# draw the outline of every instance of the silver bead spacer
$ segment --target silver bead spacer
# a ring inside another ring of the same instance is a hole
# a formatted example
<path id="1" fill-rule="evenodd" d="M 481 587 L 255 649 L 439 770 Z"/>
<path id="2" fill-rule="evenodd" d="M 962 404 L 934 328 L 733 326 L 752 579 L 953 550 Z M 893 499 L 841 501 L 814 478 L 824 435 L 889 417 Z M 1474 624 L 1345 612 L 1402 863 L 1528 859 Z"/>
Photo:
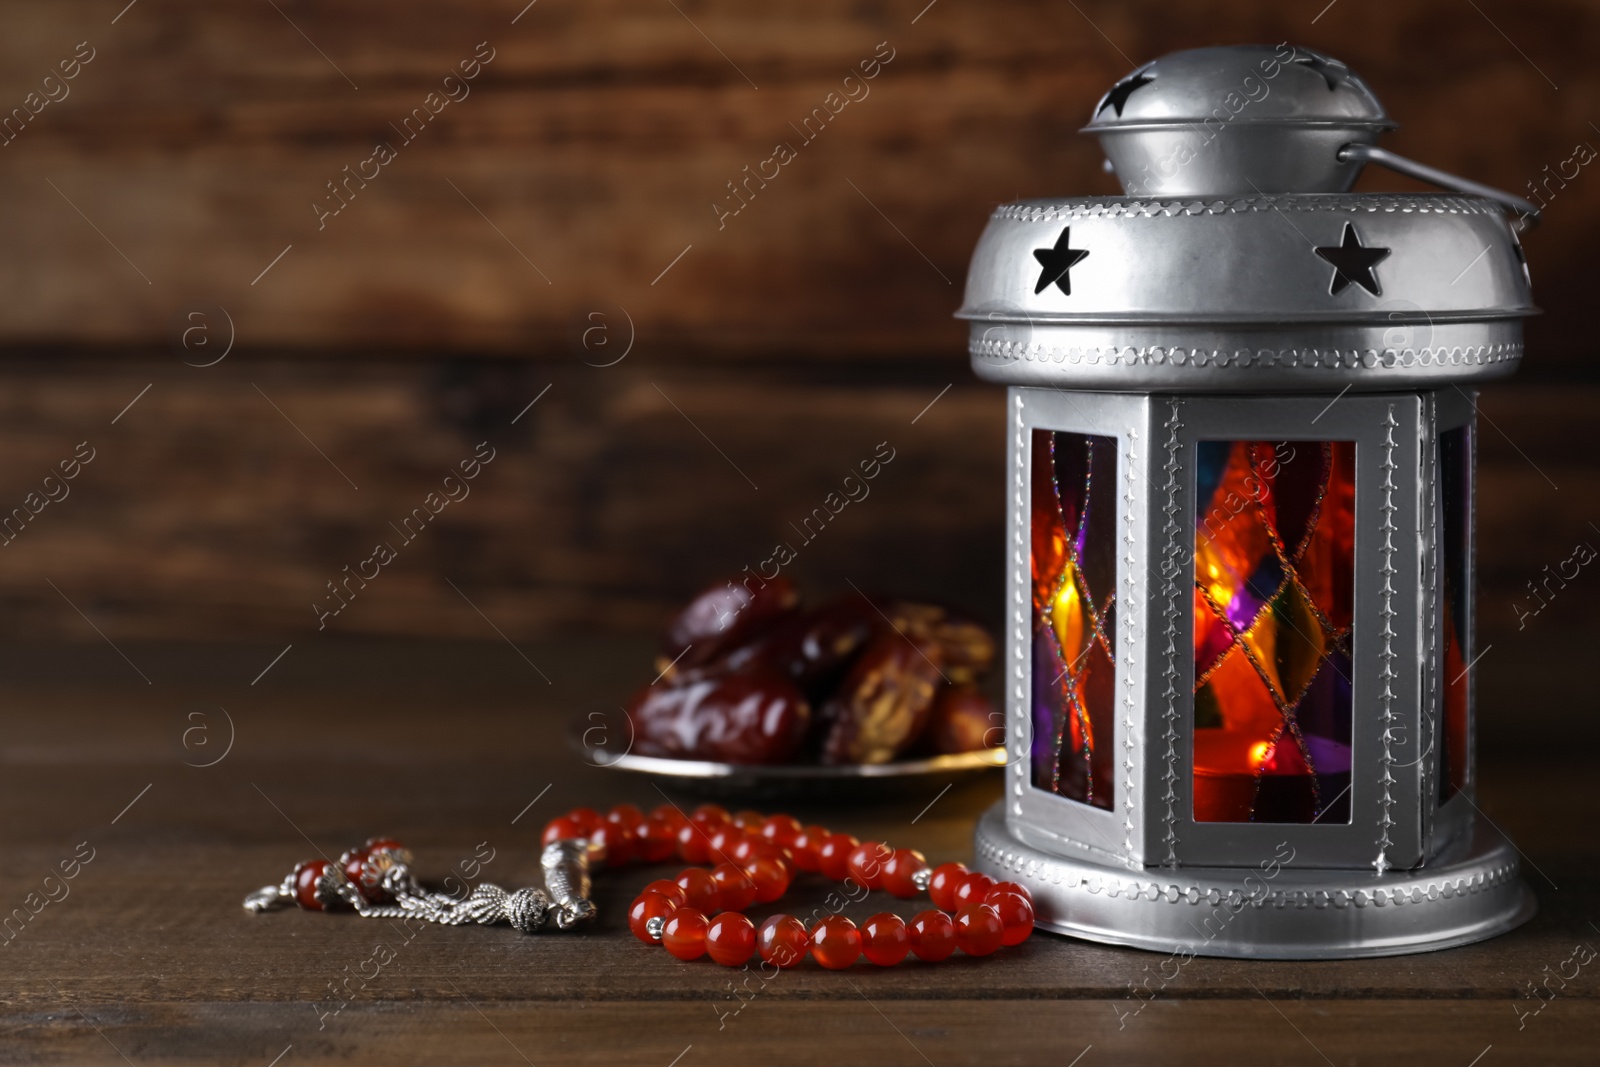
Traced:
<path id="1" fill-rule="evenodd" d="M 542 891 L 528 888 L 518 890 L 505 899 L 501 907 L 511 925 L 523 934 L 530 934 L 538 930 L 544 923 L 549 909 L 546 896 Z"/>
<path id="2" fill-rule="evenodd" d="M 912 876 L 912 883 L 919 892 L 926 892 L 930 886 L 933 873 L 931 868 L 925 867 L 915 872 Z"/>
<path id="3" fill-rule="evenodd" d="M 658 916 L 647 920 L 645 929 L 651 939 L 658 942 L 662 940 L 663 931 L 665 923 L 665 918 Z"/>
<path id="4" fill-rule="evenodd" d="M 351 884 L 340 866 L 328 865 L 317 879 L 314 888 L 315 897 L 325 908 L 337 906 L 340 902 L 351 903 L 351 898 L 359 895 L 359 890 Z"/>

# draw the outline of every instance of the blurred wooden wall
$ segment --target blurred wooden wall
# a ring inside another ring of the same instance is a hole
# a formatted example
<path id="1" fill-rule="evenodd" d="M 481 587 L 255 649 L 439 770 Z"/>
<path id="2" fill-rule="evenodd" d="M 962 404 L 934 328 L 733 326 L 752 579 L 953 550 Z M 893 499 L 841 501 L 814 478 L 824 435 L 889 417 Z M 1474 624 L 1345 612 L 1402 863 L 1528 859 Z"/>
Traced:
<path id="1" fill-rule="evenodd" d="M 1002 403 L 969 379 L 955 310 L 968 254 L 993 204 L 1018 197 L 1113 189 L 1093 145 L 1074 134 L 1102 90 L 1136 64 L 1182 46 L 1286 39 L 1338 55 L 1366 77 L 1404 127 L 1385 142 L 1400 152 L 1515 191 L 1561 167 L 1581 141 L 1598 147 L 1600 8 L 1558 0 L 1163 4 L 833 0 L 760 4 L 671 0 L 478 0 L 450 5 L 173 0 L 0 2 L 0 108 L 66 93 L 11 129 L 0 158 L 0 507 L 14 507 L 86 439 L 97 458 L 0 553 L 0 634 L 97 638 L 83 616 L 116 637 L 266 637 L 317 629 L 312 603 L 484 439 L 499 458 L 327 628 L 347 633 L 495 636 L 484 615 L 509 636 L 652 626 L 693 587 L 761 560 L 880 441 L 897 450 L 872 492 L 802 550 L 793 571 L 821 591 L 856 583 L 938 595 L 998 614 Z M 1600 175 L 1587 167 L 1561 189 L 1527 243 L 1540 304 L 1522 383 L 1490 391 L 1483 440 L 1486 610 L 1508 615 L 1514 591 L 1590 537 L 1595 386 L 1589 342 Z M 712 207 L 781 141 L 797 155 L 732 218 Z M 792 128 L 872 59 L 878 73 L 811 144 Z M 473 57 L 493 57 L 408 143 L 393 129 Z M 380 139 L 399 147 L 374 179 L 345 186 L 339 214 L 326 186 L 369 158 Z M 65 86 L 44 77 L 93 51 Z M 1365 187 L 1411 187 L 1374 172 Z M 1577 595 L 1550 610 L 1582 615 Z"/>

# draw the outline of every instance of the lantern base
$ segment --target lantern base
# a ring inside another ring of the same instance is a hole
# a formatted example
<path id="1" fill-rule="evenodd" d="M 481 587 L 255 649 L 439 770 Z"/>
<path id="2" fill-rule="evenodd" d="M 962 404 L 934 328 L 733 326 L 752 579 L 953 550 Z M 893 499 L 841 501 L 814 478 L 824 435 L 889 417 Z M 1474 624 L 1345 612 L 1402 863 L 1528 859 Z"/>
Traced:
<path id="1" fill-rule="evenodd" d="M 975 868 L 996 878 L 1018 881 L 1032 892 L 1039 927 L 1093 941 L 1189 956 L 1271 959 L 1331 959 L 1398 955 L 1449 948 L 1493 937 L 1526 921 L 1537 911 L 1536 899 L 1520 878 L 1519 857 L 1513 845 L 1480 815 L 1468 836 L 1419 870 L 1378 873 L 1349 870 L 1281 867 L 1271 860 L 1257 868 L 1123 867 L 1090 859 L 1088 853 L 1065 858 L 1020 841 L 1006 825 L 1002 801 L 983 815 L 975 834 Z"/>

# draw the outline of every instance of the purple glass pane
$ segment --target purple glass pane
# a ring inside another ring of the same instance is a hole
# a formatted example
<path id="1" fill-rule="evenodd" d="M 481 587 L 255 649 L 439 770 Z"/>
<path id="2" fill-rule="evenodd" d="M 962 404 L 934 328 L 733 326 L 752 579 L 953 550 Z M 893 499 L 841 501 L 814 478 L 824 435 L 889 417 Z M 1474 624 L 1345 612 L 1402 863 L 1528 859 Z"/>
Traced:
<path id="1" fill-rule="evenodd" d="M 1116 454 L 1114 438 L 1035 429 L 1032 439 L 1031 501 L 1032 653 L 1032 781 L 1038 788 L 1109 811 L 1114 798 L 1113 744 L 1115 728 Z"/>

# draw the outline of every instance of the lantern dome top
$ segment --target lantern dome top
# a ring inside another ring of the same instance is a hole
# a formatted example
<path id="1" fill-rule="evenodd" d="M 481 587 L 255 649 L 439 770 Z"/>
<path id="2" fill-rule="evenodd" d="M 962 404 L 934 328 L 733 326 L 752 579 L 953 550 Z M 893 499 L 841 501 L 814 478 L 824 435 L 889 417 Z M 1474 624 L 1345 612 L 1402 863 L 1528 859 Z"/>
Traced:
<path id="1" fill-rule="evenodd" d="M 1241 195 L 1252 192 L 1346 192 L 1360 169 L 1360 162 L 1338 159 L 1338 149 L 1347 143 L 1374 144 L 1382 132 L 1395 126 L 1370 88 L 1342 62 L 1317 52 L 1286 44 L 1214 47 L 1175 52 L 1129 73 L 1101 98 L 1083 132 L 1097 135 L 1126 190 L 1131 193 L 1160 191 L 1199 194 Z M 1172 167 L 1173 150 L 1197 130 L 1219 133 L 1225 128 L 1233 131 L 1219 149 L 1186 162 L 1181 184 L 1161 183 Z"/>
<path id="2" fill-rule="evenodd" d="M 1341 61 L 1308 49 L 1286 44 L 1211 47 L 1176 52 L 1146 64 L 1119 81 L 1096 105 L 1085 132 L 1161 124 L 1189 124 L 1226 116 L 1229 121 L 1303 126 L 1323 124 L 1395 126 L 1370 88 Z"/>
<path id="3" fill-rule="evenodd" d="M 1212 47 L 1175 52 L 1145 65 L 1122 79 L 1097 103 L 1087 128 L 1088 133 L 1122 127 L 1197 123 L 1216 117 L 1220 108 L 1230 121 L 1299 125 L 1325 124 L 1395 126 L 1370 88 L 1341 61 L 1308 49 L 1285 44 Z"/>

